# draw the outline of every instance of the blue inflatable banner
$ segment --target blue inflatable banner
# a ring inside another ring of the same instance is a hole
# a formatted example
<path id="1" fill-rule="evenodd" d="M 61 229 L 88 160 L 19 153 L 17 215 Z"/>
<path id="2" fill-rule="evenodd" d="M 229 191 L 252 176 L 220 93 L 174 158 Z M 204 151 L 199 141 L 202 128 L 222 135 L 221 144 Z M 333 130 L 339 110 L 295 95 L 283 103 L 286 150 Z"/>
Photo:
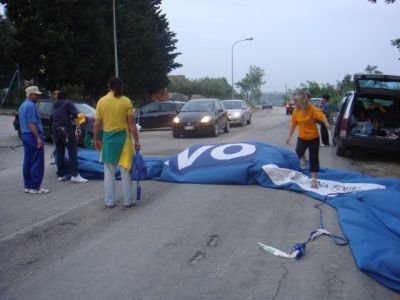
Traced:
<path id="1" fill-rule="evenodd" d="M 227 184 L 257 184 L 270 188 L 284 189 L 304 193 L 337 209 L 340 225 L 346 236 L 358 267 L 372 277 L 391 289 L 400 292 L 400 180 L 391 178 L 375 178 L 353 172 L 323 168 L 319 173 L 319 186 L 316 190 L 309 187 L 309 172 L 302 172 L 299 167 L 299 161 L 295 153 L 284 148 L 258 142 L 246 142 L 200 145 L 194 145 L 174 155 L 165 158 L 149 157 L 144 157 L 147 173 L 147 179 L 184 183 Z M 92 150 L 80 150 L 78 154 L 79 160 L 79 171 L 84 177 L 92 179 L 103 179 L 103 167 L 99 160 L 99 153 Z"/>

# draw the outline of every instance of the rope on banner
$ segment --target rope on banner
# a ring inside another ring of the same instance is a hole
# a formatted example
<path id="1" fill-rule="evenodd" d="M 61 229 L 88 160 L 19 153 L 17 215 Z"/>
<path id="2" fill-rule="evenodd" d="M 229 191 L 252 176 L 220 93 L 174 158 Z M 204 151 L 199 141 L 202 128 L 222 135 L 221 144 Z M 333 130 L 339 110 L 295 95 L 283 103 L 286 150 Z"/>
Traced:
<path id="1" fill-rule="evenodd" d="M 310 237 L 303 243 L 298 243 L 293 246 L 291 252 L 287 253 L 271 246 L 269 246 L 259 242 L 258 244 L 263 250 L 276 256 L 292 259 L 294 258 L 298 260 L 305 256 L 306 245 L 310 242 L 321 236 L 325 235 L 329 236 L 336 245 L 340 246 L 344 246 L 348 244 L 348 241 L 343 237 L 338 236 L 333 234 L 324 228 L 323 219 L 323 212 L 320 206 L 326 203 L 321 203 L 314 206 L 315 208 L 319 209 L 320 213 L 320 226 L 321 227 L 310 233 Z"/>

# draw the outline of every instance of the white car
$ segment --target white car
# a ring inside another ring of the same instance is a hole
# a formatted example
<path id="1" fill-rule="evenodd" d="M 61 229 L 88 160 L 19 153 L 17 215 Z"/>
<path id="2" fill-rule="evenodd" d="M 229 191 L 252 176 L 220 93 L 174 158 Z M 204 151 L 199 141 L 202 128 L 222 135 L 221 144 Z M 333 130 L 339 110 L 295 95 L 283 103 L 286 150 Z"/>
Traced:
<path id="1" fill-rule="evenodd" d="M 237 99 L 234 99 L 230 100 L 226 100 L 222 101 L 228 113 L 229 123 L 232 124 L 237 124 L 243 127 L 245 123 L 250 124 L 251 124 L 251 120 L 252 114 L 251 110 L 248 106 L 244 100 Z"/>

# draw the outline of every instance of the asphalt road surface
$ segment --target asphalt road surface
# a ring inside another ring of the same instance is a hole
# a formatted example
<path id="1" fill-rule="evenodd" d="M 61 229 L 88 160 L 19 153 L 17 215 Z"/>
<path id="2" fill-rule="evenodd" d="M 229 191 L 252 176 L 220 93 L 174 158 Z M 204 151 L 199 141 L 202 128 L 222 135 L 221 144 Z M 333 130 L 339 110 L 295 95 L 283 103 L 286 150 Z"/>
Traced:
<path id="1" fill-rule="evenodd" d="M 388 289 L 359 270 L 356 266 L 349 248 L 336 246 L 329 238 L 321 237 L 307 246 L 306 256 L 298 261 L 278 258 L 259 249 L 256 242 L 263 242 L 288 252 L 296 242 L 304 242 L 319 225 L 319 211 L 312 206 L 319 202 L 307 196 L 289 191 L 269 189 L 259 186 L 182 184 L 148 181 L 142 182 L 142 199 L 136 207 L 124 210 L 121 203 L 114 209 L 106 209 L 102 199 L 103 181 L 91 181 L 86 184 L 58 183 L 54 167 L 49 164 L 52 145 L 46 144 L 46 171 L 43 185 L 51 189 L 51 193 L 44 195 L 23 194 L 22 165 L 23 148 L 12 126 L 12 117 L 0 115 L 0 299 L 239 299 L 400 299 L 399 294 Z M 289 147 L 284 145 L 289 129 L 289 118 L 281 108 L 256 112 L 250 126 L 232 128 L 228 134 L 221 133 L 217 138 L 173 138 L 170 130 L 140 132 L 142 152 L 144 156 L 163 156 L 176 153 L 191 145 L 256 140 L 294 149 L 295 137 Z M 391 156 L 363 153 L 358 153 L 352 158 L 336 158 L 334 147 L 320 149 L 321 166 L 364 172 L 369 175 L 399 177 L 400 162 Z M 342 235 L 334 208 L 323 206 L 325 227 L 335 234 Z"/>

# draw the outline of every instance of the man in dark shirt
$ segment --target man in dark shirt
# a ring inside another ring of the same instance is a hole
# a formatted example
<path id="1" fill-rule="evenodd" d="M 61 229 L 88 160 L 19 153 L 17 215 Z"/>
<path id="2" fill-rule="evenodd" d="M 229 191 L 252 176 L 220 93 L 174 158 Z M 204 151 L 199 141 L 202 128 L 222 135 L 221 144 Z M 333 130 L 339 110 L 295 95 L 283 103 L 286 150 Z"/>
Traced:
<path id="1" fill-rule="evenodd" d="M 68 179 L 65 174 L 66 169 L 65 162 L 65 148 L 68 148 L 68 154 L 69 168 L 71 172 L 71 182 L 78 183 L 84 183 L 88 181 L 87 179 L 81 177 L 78 172 L 77 153 L 77 138 L 80 134 L 80 125 L 78 119 L 78 113 L 74 105 L 70 101 L 66 100 L 66 94 L 62 91 L 58 92 L 57 100 L 53 106 L 50 120 L 50 124 L 56 149 L 56 158 L 58 181 L 61 182 Z"/>
<path id="2" fill-rule="evenodd" d="M 329 102 L 330 96 L 328 95 L 323 95 L 323 98 L 321 102 L 321 109 L 325 115 L 329 123 L 330 111 L 330 107 Z M 323 125 L 325 124 L 320 124 L 321 126 L 320 130 L 321 132 L 321 142 L 322 142 L 321 146 L 329 147 L 329 134 L 327 128 Z"/>

